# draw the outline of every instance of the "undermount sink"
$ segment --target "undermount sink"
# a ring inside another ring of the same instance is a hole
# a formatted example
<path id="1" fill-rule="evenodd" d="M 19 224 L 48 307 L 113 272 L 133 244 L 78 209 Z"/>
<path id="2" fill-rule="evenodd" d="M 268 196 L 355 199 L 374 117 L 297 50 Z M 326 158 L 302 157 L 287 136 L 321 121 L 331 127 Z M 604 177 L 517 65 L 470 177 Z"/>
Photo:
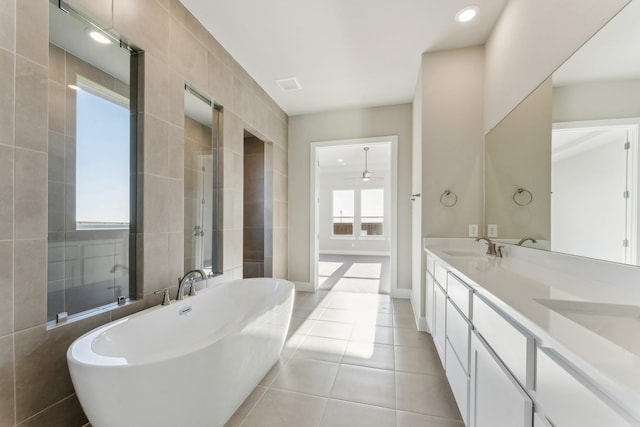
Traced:
<path id="1" fill-rule="evenodd" d="M 620 304 L 601 303 L 567 300 L 545 299 L 535 299 L 536 302 L 571 320 L 623 348 L 635 354 L 640 356 L 640 306 Z"/>
<path id="2" fill-rule="evenodd" d="M 454 257 L 475 258 L 481 257 L 481 256 L 478 252 L 469 250 L 442 250 L 442 252 L 446 255 Z"/>

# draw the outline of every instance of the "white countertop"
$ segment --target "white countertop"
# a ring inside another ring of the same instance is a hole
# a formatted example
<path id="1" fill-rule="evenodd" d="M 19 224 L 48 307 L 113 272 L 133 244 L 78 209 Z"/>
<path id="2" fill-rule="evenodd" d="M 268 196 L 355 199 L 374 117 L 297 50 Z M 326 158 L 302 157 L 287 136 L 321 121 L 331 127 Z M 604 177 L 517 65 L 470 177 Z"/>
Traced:
<path id="1" fill-rule="evenodd" d="M 539 346 L 553 349 L 598 389 L 640 421 L 640 279 L 640 267 L 637 274 L 627 266 L 619 266 L 620 275 L 628 279 L 629 271 L 637 278 L 630 286 L 618 286 L 602 279 L 602 271 L 606 271 L 605 276 L 615 275 L 618 267 L 609 263 L 576 257 L 568 259 L 582 274 L 576 275 L 561 269 L 556 258 L 568 256 L 521 248 L 507 247 L 505 257 L 499 258 L 483 254 L 484 245 L 466 239 L 427 239 L 424 249 L 442 260 L 447 268 L 533 335 Z M 588 274 L 596 269 L 600 274 Z M 527 259 L 530 252 L 534 261 Z M 611 282 L 619 282 L 619 278 Z"/>

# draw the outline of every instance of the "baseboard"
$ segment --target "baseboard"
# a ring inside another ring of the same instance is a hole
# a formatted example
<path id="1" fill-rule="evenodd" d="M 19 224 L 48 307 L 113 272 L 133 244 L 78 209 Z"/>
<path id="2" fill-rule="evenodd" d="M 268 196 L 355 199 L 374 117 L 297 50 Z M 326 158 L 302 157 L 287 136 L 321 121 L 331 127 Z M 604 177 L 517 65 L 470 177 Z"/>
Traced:
<path id="1" fill-rule="evenodd" d="M 298 282 L 294 281 L 295 289 L 297 291 L 308 292 L 312 292 L 314 291 L 313 286 L 310 282 Z"/>
<path id="2" fill-rule="evenodd" d="M 321 255 L 346 255 L 369 256 L 390 256 L 390 252 L 384 251 L 366 251 L 356 250 L 352 251 L 346 250 L 320 250 L 319 253 Z"/>
<path id="3" fill-rule="evenodd" d="M 396 288 L 391 291 L 391 297 L 394 298 L 407 299 L 411 299 L 411 295 L 412 293 L 411 289 L 402 289 Z"/>

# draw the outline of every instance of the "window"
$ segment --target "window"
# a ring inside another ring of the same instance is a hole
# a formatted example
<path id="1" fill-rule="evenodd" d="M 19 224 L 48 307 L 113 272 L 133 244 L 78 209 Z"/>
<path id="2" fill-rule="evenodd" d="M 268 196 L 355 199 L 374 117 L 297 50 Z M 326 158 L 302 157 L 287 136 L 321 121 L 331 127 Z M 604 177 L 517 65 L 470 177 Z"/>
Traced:
<path id="1" fill-rule="evenodd" d="M 333 235 L 353 235 L 354 213 L 355 213 L 354 204 L 355 190 L 333 190 Z"/>
<path id="2" fill-rule="evenodd" d="M 363 189 L 361 192 L 361 235 L 364 236 L 370 235 L 379 236 L 383 235 L 384 203 L 384 189 Z"/>
<path id="3" fill-rule="evenodd" d="M 94 83 L 78 84 L 76 99 L 77 112 L 76 121 L 76 224 L 77 230 L 96 229 L 128 229 L 130 210 L 129 180 L 130 176 L 130 115 L 128 99 Z"/>

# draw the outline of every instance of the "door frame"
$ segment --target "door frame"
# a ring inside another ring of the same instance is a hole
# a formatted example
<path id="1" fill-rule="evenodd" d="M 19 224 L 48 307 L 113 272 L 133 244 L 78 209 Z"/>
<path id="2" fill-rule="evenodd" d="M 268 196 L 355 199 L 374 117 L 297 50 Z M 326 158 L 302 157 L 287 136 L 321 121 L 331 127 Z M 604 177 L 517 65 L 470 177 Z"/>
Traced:
<path id="1" fill-rule="evenodd" d="M 587 120 L 579 121 L 555 122 L 552 125 L 552 132 L 558 130 L 570 130 L 577 129 L 584 130 L 588 129 L 613 128 L 619 128 L 627 130 L 628 141 L 630 145 L 627 162 L 627 188 L 631 187 L 630 190 L 629 200 L 626 210 L 626 238 L 629 242 L 626 252 L 626 264 L 637 265 L 640 263 L 640 226 L 638 223 L 640 212 L 640 156 L 638 152 L 640 148 L 640 118 L 634 117 L 632 118 Z M 550 245 L 554 236 L 550 234 Z M 550 201 L 553 203 L 553 196 Z"/>
<path id="2" fill-rule="evenodd" d="M 391 155 L 390 162 L 390 225 L 390 293 L 391 297 L 405 296 L 398 291 L 397 270 L 397 224 L 398 210 L 397 195 L 398 187 L 397 166 L 398 136 L 382 136 L 375 137 L 312 142 L 310 152 L 310 198 L 309 202 L 310 212 L 310 252 L 309 269 L 311 286 L 314 292 L 318 289 L 319 238 L 319 182 L 318 159 L 318 149 L 335 146 L 364 145 L 374 145 L 384 143 L 390 143 L 390 151 Z"/>

